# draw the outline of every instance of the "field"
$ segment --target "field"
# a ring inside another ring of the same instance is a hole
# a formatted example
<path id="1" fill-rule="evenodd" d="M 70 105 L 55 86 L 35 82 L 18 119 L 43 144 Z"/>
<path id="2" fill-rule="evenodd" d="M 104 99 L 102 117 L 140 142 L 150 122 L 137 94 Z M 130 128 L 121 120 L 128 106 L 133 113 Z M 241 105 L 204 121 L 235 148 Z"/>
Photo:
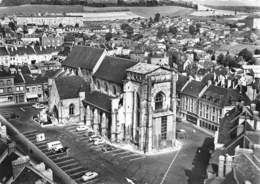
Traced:
<path id="1" fill-rule="evenodd" d="M 107 7 L 103 8 L 91 7 L 84 7 L 84 11 L 88 12 L 95 11 L 108 11 L 115 10 L 115 11 L 128 9 L 129 10 L 135 14 L 136 14 L 143 17 L 149 17 L 154 16 L 154 14 L 158 12 L 159 13 L 163 16 L 177 16 L 186 15 L 191 13 L 195 10 L 191 9 L 182 7 L 172 6 L 166 6 L 148 7 L 140 7 L 136 6 L 138 7 Z"/>
<path id="2" fill-rule="evenodd" d="M 189 14 L 194 11 L 192 9 L 174 6 L 168 6 L 146 7 L 106 7 L 102 8 L 94 7 L 85 7 L 78 5 L 71 6 L 61 5 L 21 5 L 23 6 L 5 7 L 0 7 L 0 16 L 11 15 L 21 15 L 28 16 L 35 15 L 39 13 L 46 13 L 44 12 L 53 13 L 61 13 L 66 12 L 64 13 L 75 12 L 97 12 L 116 11 L 129 10 L 135 14 L 144 17 L 149 17 L 154 16 L 154 14 L 158 12 L 159 13 L 163 16 L 168 16 L 185 15 Z"/>
<path id="3" fill-rule="evenodd" d="M 256 49 L 260 49 L 260 45 L 253 45 L 245 44 L 241 44 L 235 43 L 237 44 L 223 45 L 221 46 L 219 50 L 224 51 L 228 51 L 232 54 L 238 54 L 242 49 L 246 48 L 253 53 L 254 53 L 255 48 Z"/>

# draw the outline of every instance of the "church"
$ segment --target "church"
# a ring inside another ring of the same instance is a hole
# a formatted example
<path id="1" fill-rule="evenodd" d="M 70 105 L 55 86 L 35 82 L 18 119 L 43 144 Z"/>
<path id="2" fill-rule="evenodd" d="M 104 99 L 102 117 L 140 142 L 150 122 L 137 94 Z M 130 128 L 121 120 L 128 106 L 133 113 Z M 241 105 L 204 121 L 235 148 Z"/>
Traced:
<path id="1" fill-rule="evenodd" d="M 83 123 L 92 128 L 97 133 L 108 138 L 111 142 L 128 144 L 145 153 L 157 151 L 164 148 L 175 146 L 176 120 L 176 85 L 177 75 L 175 70 L 164 66 L 136 62 L 118 57 L 108 56 L 105 49 L 93 48 L 85 46 L 75 46 L 62 64 L 64 71 L 61 75 L 53 79 L 49 79 L 49 90 L 50 94 L 49 103 L 49 110 L 58 120 L 59 125 L 63 125 Z"/>

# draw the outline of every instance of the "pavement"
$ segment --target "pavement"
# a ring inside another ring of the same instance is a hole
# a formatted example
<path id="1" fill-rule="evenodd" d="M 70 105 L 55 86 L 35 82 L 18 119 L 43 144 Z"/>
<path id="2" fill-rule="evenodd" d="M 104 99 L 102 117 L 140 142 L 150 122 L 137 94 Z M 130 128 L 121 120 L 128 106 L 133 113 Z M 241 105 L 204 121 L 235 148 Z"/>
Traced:
<path id="1" fill-rule="evenodd" d="M 154 155 L 145 155 L 120 148 L 114 147 L 109 151 L 103 151 L 101 145 L 94 145 L 88 141 L 88 137 L 86 137 L 84 132 L 75 132 L 75 125 L 64 127 L 55 127 L 41 128 L 39 124 L 32 120 L 32 116 L 38 113 L 38 110 L 31 107 L 31 105 L 19 105 L 8 107 L 0 107 L 0 113 L 7 117 L 11 112 L 16 114 L 20 117 L 9 121 L 51 159 L 67 173 L 80 182 L 80 175 L 89 170 L 98 172 L 99 176 L 94 180 L 87 183 L 102 183 L 106 184 L 111 183 L 115 184 L 120 183 L 129 183 L 130 180 L 137 184 L 193 184 L 202 184 L 205 177 L 206 169 L 210 154 L 209 149 L 212 145 L 212 139 L 198 129 L 195 133 L 193 126 L 186 123 L 177 123 L 177 129 L 185 129 L 188 135 L 185 139 L 180 139 L 182 146 L 180 150 Z M 69 153 L 53 154 L 46 152 L 46 142 L 55 140 L 60 140 L 64 145 L 70 148 Z M 48 141 L 36 144 L 34 138 L 37 133 L 44 133 Z"/>

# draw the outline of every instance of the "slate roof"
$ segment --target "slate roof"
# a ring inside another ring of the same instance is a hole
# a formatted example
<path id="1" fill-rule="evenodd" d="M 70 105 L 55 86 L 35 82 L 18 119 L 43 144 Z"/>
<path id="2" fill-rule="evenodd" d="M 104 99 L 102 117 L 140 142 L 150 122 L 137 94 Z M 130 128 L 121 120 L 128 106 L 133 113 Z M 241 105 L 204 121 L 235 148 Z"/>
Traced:
<path id="1" fill-rule="evenodd" d="M 136 62 L 130 60 L 117 57 L 106 56 L 102 62 L 102 63 L 94 75 L 94 77 L 98 78 L 115 83 L 120 84 L 122 84 L 123 81 L 126 77 L 126 70 L 136 64 Z"/>
<path id="2" fill-rule="evenodd" d="M 11 74 L 9 71 L 9 70 L 4 69 L 0 68 L 0 77 L 15 77 L 12 75 Z"/>
<path id="3" fill-rule="evenodd" d="M 158 65 L 156 65 L 144 63 L 138 62 L 140 63 L 138 63 L 135 65 L 127 69 L 127 71 L 141 74 L 146 74 L 151 72 L 161 67 Z"/>
<path id="4" fill-rule="evenodd" d="M 90 90 L 89 86 L 81 77 L 77 76 L 69 76 L 67 77 L 63 77 L 55 79 L 56 86 L 60 97 L 60 99 L 70 99 L 79 97 L 79 92 L 82 91 L 88 91 Z"/>
<path id="5" fill-rule="evenodd" d="M 14 153 L 12 153 L 6 157 L 0 164 L 0 181 L 2 181 L 4 177 L 8 179 L 13 175 L 12 168 L 12 161 L 16 160 L 19 157 Z"/>
<path id="6" fill-rule="evenodd" d="M 5 56 L 9 55 L 7 49 L 4 47 L 0 47 L 0 56 Z"/>
<path id="7" fill-rule="evenodd" d="M 54 52 L 58 52 L 60 49 L 60 47 L 55 47 L 57 48 L 53 47 L 47 47 L 43 48 L 45 47 L 35 46 L 34 49 L 35 50 L 37 54 L 49 54 Z"/>
<path id="8" fill-rule="evenodd" d="M 14 184 L 36 184 L 34 183 L 38 180 L 40 180 L 43 178 L 36 173 L 30 169 L 26 167 L 23 170 L 15 180 L 13 183 Z M 46 184 L 51 184 L 48 182 L 46 182 Z"/>
<path id="9" fill-rule="evenodd" d="M 29 74 L 25 74 L 23 75 L 25 80 L 25 83 L 29 85 L 38 84 L 47 83 L 49 78 L 53 78 L 56 74 L 60 72 L 60 69 L 56 70 L 48 70 L 41 74 L 35 74 L 33 75 Z"/>
<path id="10" fill-rule="evenodd" d="M 182 88 L 189 79 L 189 77 L 182 75 L 178 75 L 178 79 L 176 83 L 176 91 L 179 92 L 180 92 Z"/>
<path id="11" fill-rule="evenodd" d="M 100 58 L 105 50 L 103 49 L 96 48 L 84 46 L 74 46 L 72 50 L 68 56 L 62 64 L 64 66 L 74 68 L 83 68 L 92 71 L 97 62 Z"/>
<path id="12" fill-rule="evenodd" d="M 84 101 L 83 102 L 84 105 L 86 106 L 88 104 L 92 105 L 96 107 L 105 111 L 110 112 L 111 110 L 111 97 L 108 96 L 108 95 L 100 93 L 100 92 L 95 91 L 93 92 L 86 93 L 86 97 Z"/>
<path id="13" fill-rule="evenodd" d="M 199 94 L 203 88 L 204 87 L 201 83 L 201 82 L 193 80 L 190 82 L 189 83 L 183 90 L 182 93 L 183 94 L 187 95 L 197 98 Z"/>
<path id="14" fill-rule="evenodd" d="M 25 47 L 12 47 L 12 49 L 10 48 L 8 48 L 10 53 L 10 56 L 21 55 L 26 55 L 24 54 L 31 55 L 36 54 L 33 48 L 29 46 Z"/>
<path id="15" fill-rule="evenodd" d="M 203 95 L 204 96 L 205 94 L 206 98 L 211 97 L 213 98 L 211 99 L 218 99 L 219 106 L 223 107 L 225 106 L 229 106 L 234 104 L 234 102 L 244 101 L 246 105 L 249 104 L 250 104 L 250 99 L 244 94 L 240 94 L 239 91 L 235 90 L 236 89 L 225 88 L 217 86 L 211 85 L 205 92 Z M 212 103 L 213 103 L 215 104 L 216 103 L 212 101 Z"/>
<path id="16" fill-rule="evenodd" d="M 22 76 L 20 76 L 22 75 L 18 73 L 14 75 L 14 83 L 16 84 L 20 84 L 25 83 L 25 82 Z"/>

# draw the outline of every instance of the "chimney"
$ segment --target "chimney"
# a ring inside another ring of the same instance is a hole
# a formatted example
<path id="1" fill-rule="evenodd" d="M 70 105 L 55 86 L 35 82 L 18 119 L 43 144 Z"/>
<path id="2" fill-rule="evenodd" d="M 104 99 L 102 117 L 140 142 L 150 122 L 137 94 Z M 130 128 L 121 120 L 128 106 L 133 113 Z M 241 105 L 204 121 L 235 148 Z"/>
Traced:
<path id="1" fill-rule="evenodd" d="M 207 81 L 207 86 L 210 87 L 208 86 L 212 85 L 212 81 L 210 80 Z"/>
<path id="2" fill-rule="evenodd" d="M 20 173 L 29 163 L 30 159 L 29 160 L 29 156 L 22 156 L 24 157 L 20 157 L 16 160 L 12 161 L 13 176 L 14 180 Z"/>
<path id="3" fill-rule="evenodd" d="M 224 167 L 225 157 L 222 155 L 220 155 L 219 158 L 219 165 L 218 172 L 218 176 L 222 178 L 224 177 Z"/>
<path id="4" fill-rule="evenodd" d="M 16 143 L 14 142 L 12 142 L 8 144 L 8 155 L 9 155 L 15 151 L 16 147 Z"/>
<path id="5" fill-rule="evenodd" d="M 254 112 L 256 109 L 256 104 L 253 103 L 249 106 L 251 106 L 251 110 Z"/>
<path id="6" fill-rule="evenodd" d="M 259 117 L 259 112 L 255 110 L 253 111 L 253 115 Z"/>
<path id="7" fill-rule="evenodd" d="M 226 165 L 225 170 L 225 175 L 229 174 L 232 170 L 232 162 L 233 160 L 231 156 L 227 154 L 226 157 L 226 162 L 225 167 Z"/>

